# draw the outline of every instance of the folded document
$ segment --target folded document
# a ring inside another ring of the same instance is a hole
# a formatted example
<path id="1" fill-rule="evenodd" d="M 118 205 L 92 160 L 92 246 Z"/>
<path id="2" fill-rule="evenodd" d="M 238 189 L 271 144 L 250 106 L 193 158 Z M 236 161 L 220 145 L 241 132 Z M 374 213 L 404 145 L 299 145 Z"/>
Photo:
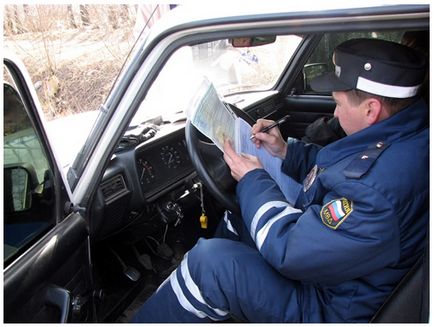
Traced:
<path id="1" fill-rule="evenodd" d="M 249 154 L 257 157 L 267 172 L 275 181 L 290 204 L 294 205 L 302 186 L 289 176 L 283 173 L 281 169 L 282 161 L 280 158 L 272 156 L 264 147 L 257 148 L 254 142 L 250 139 L 251 133 L 251 126 L 244 120 L 236 115 L 219 97 L 214 87 L 208 80 L 204 80 L 200 87 L 187 112 L 187 116 L 191 122 L 199 131 L 212 140 L 217 147 L 223 152 L 223 146 L 225 139 L 229 139 L 233 145 L 236 152 Z"/>

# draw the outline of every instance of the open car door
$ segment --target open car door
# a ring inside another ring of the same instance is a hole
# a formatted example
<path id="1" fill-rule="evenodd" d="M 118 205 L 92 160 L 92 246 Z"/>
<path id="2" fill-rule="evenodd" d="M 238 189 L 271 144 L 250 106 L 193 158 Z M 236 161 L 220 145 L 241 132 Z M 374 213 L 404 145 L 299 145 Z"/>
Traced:
<path id="1" fill-rule="evenodd" d="M 63 181 L 54 157 L 47 140 L 38 111 L 39 104 L 33 88 L 28 86 L 30 79 L 21 64 L 16 60 L 5 57 L 3 86 L 4 96 L 4 322 L 81 322 L 93 320 L 92 287 L 92 276 L 89 252 L 89 239 L 87 223 L 79 212 L 72 212 L 66 185 Z"/>

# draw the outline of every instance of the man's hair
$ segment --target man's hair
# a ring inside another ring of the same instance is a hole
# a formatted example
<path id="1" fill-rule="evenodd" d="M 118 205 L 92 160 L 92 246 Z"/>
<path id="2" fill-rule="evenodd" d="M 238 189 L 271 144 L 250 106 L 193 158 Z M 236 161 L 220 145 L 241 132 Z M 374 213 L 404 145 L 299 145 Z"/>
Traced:
<path id="1" fill-rule="evenodd" d="M 353 105 L 358 105 L 368 98 L 375 98 L 381 102 L 384 106 L 389 114 L 390 115 L 394 115 L 414 102 L 418 97 L 406 98 L 403 99 L 399 98 L 393 98 L 381 96 L 362 91 L 360 90 L 354 89 L 346 92 L 349 100 Z"/>

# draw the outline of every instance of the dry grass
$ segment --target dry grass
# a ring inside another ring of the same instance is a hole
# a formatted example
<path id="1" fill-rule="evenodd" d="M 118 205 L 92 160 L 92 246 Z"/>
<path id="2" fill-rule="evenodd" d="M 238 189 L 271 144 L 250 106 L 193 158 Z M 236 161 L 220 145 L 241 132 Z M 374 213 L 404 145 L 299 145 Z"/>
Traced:
<path id="1" fill-rule="evenodd" d="M 59 19 L 56 23 L 46 24 L 41 28 L 27 28 L 27 32 L 18 34 L 8 33 L 4 37 L 4 47 L 8 49 L 20 57 L 29 72 L 36 89 L 45 114 L 48 119 L 80 112 L 98 109 L 106 98 L 134 42 L 133 33 L 134 21 L 125 21 L 115 28 L 102 22 L 98 25 L 75 28 L 65 28 L 66 23 L 58 23 Z M 32 17 L 31 26 L 35 26 L 37 19 Z M 100 6 L 91 12 L 104 9 Z"/>
<path id="2" fill-rule="evenodd" d="M 52 118 L 59 116 L 91 110 L 97 109 L 103 102 L 108 94 L 116 76 L 121 67 L 117 60 L 107 61 L 93 62 L 83 65 L 80 58 L 61 65 L 56 72 L 56 76 L 59 76 L 59 90 L 53 95 L 38 92 L 43 97 L 46 108 L 52 108 L 50 114 Z"/>

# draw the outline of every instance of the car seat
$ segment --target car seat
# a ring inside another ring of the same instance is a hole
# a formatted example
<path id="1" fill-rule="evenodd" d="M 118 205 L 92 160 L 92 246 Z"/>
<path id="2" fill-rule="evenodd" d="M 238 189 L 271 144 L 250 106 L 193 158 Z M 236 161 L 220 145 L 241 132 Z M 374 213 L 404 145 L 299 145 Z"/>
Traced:
<path id="1" fill-rule="evenodd" d="M 395 288 L 371 320 L 370 323 L 428 323 L 429 315 L 429 246 L 427 245 L 423 253 L 414 265 Z"/>

